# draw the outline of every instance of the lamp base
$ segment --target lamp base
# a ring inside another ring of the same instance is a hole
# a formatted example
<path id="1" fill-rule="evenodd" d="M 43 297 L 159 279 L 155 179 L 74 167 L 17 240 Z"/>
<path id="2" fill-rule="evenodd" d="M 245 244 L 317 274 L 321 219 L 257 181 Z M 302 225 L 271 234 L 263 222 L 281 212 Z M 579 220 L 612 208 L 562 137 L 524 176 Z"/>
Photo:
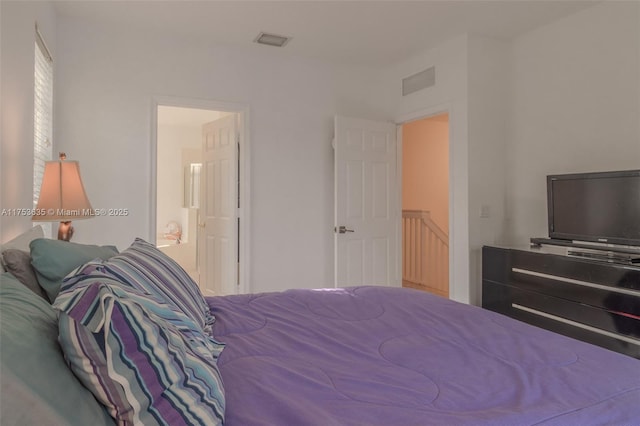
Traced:
<path id="1" fill-rule="evenodd" d="M 65 221 L 60 223 L 58 231 L 58 240 L 69 241 L 73 235 L 74 231 L 74 229 L 71 224 L 71 221 Z"/>

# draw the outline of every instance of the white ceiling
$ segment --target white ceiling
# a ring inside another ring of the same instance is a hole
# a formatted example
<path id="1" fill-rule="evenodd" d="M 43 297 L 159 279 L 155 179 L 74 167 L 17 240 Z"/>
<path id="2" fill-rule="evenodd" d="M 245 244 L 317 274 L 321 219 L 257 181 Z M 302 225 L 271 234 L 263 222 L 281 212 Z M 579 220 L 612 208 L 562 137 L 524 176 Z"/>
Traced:
<path id="1" fill-rule="evenodd" d="M 174 37 L 184 37 L 193 42 L 256 49 L 280 49 L 256 44 L 252 42 L 261 31 L 293 37 L 282 50 L 288 54 L 326 61 L 351 63 L 370 66 L 383 66 L 395 63 L 434 46 L 448 39 L 467 32 L 506 39 L 511 39 L 523 33 L 592 5 L 596 1 L 574 0 L 509 0 L 379 1 L 217 1 L 213 0 L 189 1 L 143 1 L 86 0 L 82 1 L 54 1 L 58 15 L 90 22 L 101 21 L 124 28 L 130 27 L 146 31 L 163 32 Z"/>

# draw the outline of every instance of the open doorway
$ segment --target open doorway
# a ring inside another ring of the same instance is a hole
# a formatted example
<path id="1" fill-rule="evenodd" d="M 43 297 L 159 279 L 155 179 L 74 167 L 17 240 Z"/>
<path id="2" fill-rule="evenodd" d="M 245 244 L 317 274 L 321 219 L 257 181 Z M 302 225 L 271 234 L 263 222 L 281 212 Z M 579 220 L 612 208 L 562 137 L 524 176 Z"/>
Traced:
<path id="1" fill-rule="evenodd" d="M 197 234 L 199 207 L 200 207 L 199 178 L 202 161 L 202 125 L 220 118 L 220 112 L 216 111 L 159 105 L 157 109 L 157 113 L 156 228 L 156 246 L 182 266 L 196 282 L 200 282 L 197 257 Z"/>
<path id="2" fill-rule="evenodd" d="M 449 296 L 449 113 L 443 113 L 402 124 L 402 286 L 424 290 L 445 297 Z"/>
<path id="3" fill-rule="evenodd" d="M 218 104 L 175 99 L 171 98 L 166 102 L 160 101 L 155 107 L 155 167 L 152 173 L 155 198 L 152 213 L 152 230 L 157 247 L 181 265 L 199 285 L 205 295 L 235 294 L 247 291 L 247 250 L 250 226 L 245 225 L 241 236 L 240 225 L 248 211 L 248 170 L 245 166 L 248 157 L 247 112 L 240 107 L 220 104 L 221 108 L 217 109 Z M 210 147 L 217 146 L 222 133 L 213 135 L 205 131 L 213 124 L 226 120 L 233 117 L 234 128 L 232 166 L 225 175 L 225 169 L 212 163 Z M 219 214 L 213 214 L 215 207 L 222 204 L 226 206 L 227 219 L 232 218 L 233 229 L 220 238 L 218 226 L 214 231 L 210 223 L 215 222 Z M 226 181 L 234 194 L 220 190 L 220 186 L 211 183 Z M 220 266 L 234 273 L 223 276 L 211 272 L 221 270 Z M 221 256 L 221 240 L 224 247 L 232 247 L 226 256 Z M 221 194 L 227 195 L 230 200 L 223 200 Z"/>

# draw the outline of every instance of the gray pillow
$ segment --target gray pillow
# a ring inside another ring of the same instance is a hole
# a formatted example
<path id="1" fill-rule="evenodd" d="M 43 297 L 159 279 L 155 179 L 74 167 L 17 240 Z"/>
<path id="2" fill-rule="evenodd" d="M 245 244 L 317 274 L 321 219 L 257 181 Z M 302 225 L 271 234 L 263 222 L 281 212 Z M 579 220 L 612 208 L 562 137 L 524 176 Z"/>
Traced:
<path id="1" fill-rule="evenodd" d="M 37 279 L 35 271 L 32 266 L 30 253 L 22 250 L 14 249 L 9 249 L 2 252 L 2 254 L 5 264 L 5 269 L 9 272 L 24 285 L 38 295 L 48 301 L 47 295 L 40 286 Z"/>
<path id="2" fill-rule="evenodd" d="M 17 236 L 13 239 L 7 242 L 3 243 L 0 247 L 0 253 L 8 249 L 16 249 L 20 250 L 29 251 L 29 245 L 31 241 L 37 238 L 44 238 L 44 233 L 43 229 L 41 225 L 37 225 Z M 3 256 L 0 256 L 0 260 L 4 269 L 6 270 L 5 262 Z"/>

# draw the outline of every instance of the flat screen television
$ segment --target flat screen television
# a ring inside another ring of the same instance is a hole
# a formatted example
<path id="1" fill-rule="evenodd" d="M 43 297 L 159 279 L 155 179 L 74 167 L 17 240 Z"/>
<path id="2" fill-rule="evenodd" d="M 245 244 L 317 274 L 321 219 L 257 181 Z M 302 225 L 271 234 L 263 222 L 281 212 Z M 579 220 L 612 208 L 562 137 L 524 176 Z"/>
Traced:
<path id="1" fill-rule="evenodd" d="M 547 176 L 548 214 L 549 238 L 556 239 L 603 243 L 621 245 L 640 246 L 640 170 L 553 175 Z"/>

